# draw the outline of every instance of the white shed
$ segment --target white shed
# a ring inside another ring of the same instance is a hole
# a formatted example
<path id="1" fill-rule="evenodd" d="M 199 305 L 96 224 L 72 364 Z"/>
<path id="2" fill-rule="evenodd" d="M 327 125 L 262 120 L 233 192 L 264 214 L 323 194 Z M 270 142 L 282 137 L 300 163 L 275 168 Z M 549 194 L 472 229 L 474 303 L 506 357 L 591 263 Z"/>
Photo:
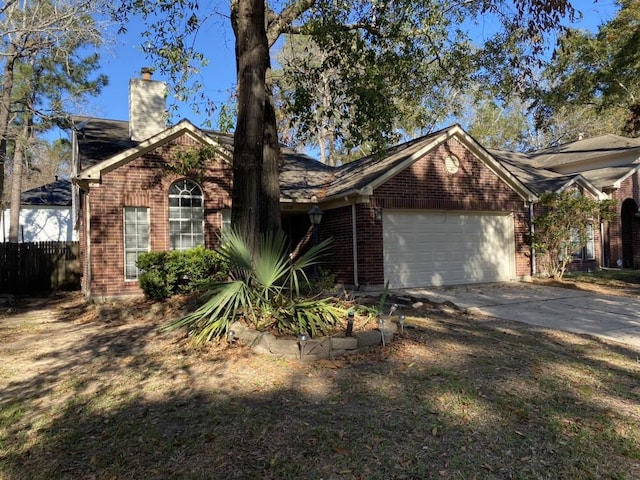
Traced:
<path id="1" fill-rule="evenodd" d="M 77 241 L 77 235 L 74 229 L 72 199 L 72 182 L 68 179 L 60 179 L 53 182 L 21 193 L 21 201 L 19 242 L 64 241 Z M 0 241 L 8 241 L 10 224 L 10 209 L 5 209 L 0 216 Z"/>

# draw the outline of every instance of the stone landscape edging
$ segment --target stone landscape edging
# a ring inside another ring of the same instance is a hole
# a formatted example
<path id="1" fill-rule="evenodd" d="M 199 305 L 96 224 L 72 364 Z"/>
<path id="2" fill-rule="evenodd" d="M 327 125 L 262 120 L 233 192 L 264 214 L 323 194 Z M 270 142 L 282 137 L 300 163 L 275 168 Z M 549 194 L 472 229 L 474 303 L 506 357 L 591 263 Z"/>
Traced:
<path id="1" fill-rule="evenodd" d="M 314 360 L 331 359 L 383 344 L 383 334 L 384 336 L 384 344 L 388 345 L 392 340 L 398 329 L 397 324 L 387 319 L 382 324 L 380 328 L 355 332 L 349 337 L 340 334 L 307 339 L 303 349 L 298 339 L 289 337 L 277 337 L 271 333 L 256 331 L 239 322 L 235 322 L 230 326 L 234 336 L 229 341 L 237 341 L 250 347 L 252 351 L 256 353 L 283 357 Z"/>

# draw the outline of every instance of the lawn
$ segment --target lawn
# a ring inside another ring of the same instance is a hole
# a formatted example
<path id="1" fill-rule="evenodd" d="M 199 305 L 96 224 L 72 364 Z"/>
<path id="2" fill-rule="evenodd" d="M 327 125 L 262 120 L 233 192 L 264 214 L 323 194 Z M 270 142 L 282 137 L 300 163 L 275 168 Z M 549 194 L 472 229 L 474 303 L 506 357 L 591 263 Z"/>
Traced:
<path id="1" fill-rule="evenodd" d="M 10 312 L 0 312 L 0 479 L 453 479 L 640 479 L 640 350 L 594 338 L 467 315 L 448 305 L 427 305 L 419 311 L 405 311 L 413 325 L 389 345 L 336 360 L 311 363 L 255 355 L 242 346 L 226 344 L 195 350 L 181 334 L 159 334 L 157 327 L 181 309 L 177 301 L 164 304 L 133 303 L 99 307 L 85 304 L 79 295 L 62 295 L 28 302 Z"/>
<path id="2" fill-rule="evenodd" d="M 590 273 L 573 273 L 566 276 L 566 280 L 573 282 L 581 282 L 596 285 L 601 285 L 609 287 L 638 288 L 640 285 L 640 271 L 636 270 L 622 269 L 608 269 Z"/>

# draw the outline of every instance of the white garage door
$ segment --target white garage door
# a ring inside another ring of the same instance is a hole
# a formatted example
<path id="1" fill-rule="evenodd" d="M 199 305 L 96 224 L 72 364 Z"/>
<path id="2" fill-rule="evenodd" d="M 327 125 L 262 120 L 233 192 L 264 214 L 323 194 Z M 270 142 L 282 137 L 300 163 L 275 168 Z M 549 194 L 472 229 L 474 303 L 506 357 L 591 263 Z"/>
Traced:
<path id="1" fill-rule="evenodd" d="M 383 214 L 384 267 L 385 281 L 392 288 L 447 285 L 507 281 L 515 278 L 515 252 L 513 216 L 480 212 L 454 212 L 385 210 Z"/>

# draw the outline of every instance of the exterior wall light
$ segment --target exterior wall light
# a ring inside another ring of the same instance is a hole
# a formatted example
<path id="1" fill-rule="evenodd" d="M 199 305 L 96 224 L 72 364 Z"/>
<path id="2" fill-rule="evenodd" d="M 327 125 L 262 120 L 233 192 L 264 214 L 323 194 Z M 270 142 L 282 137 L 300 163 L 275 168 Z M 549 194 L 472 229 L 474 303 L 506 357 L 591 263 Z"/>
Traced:
<path id="1" fill-rule="evenodd" d="M 382 223 L 382 207 L 376 206 L 378 207 L 374 207 L 374 221 L 377 225 L 378 224 Z"/>
<path id="2" fill-rule="evenodd" d="M 308 213 L 309 219 L 310 219 L 310 223 L 314 226 L 314 228 L 318 226 L 321 222 L 324 212 L 316 205 L 314 205 Z"/>

